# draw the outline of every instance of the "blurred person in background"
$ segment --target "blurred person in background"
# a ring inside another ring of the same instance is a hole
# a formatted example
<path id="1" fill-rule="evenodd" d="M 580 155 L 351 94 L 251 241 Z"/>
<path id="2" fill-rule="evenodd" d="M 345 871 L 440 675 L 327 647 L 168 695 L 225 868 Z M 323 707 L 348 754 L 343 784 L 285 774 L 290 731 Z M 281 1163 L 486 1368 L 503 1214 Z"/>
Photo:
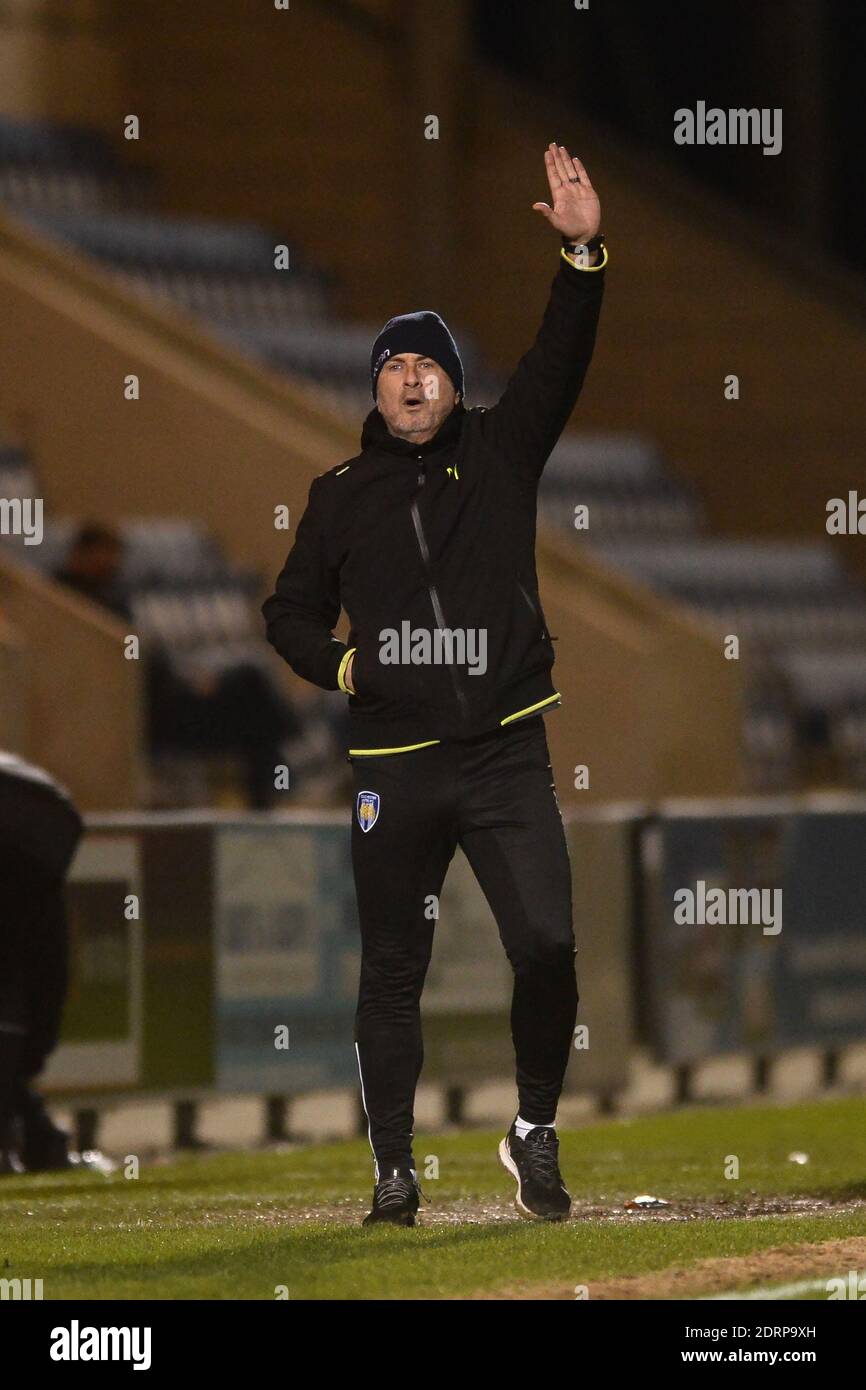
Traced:
<path id="1" fill-rule="evenodd" d="M 275 769 L 285 761 L 282 745 L 302 733 L 301 725 L 289 703 L 252 661 L 237 661 L 215 671 L 191 659 L 181 668 L 164 646 L 149 641 L 145 649 L 148 735 L 152 755 L 167 753 L 199 755 L 236 754 L 243 762 L 247 801 L 252 809 L 269 809 L 276 799 Z M 119 533 L 109 526 L 87 521 L 78 530 L 63 566 L 53 576 L 84 597 L 110 610 L 121 622 L 133 624 L 132 595 L 123 580 L 124 541 Z"/>
<path id="2" fill-rule="evenodd" d="M 111 527 L 89 521 L 82 524 L 73 538 L 65 563 L 55 572 L 54 578 L 89 600 L 109 609 L 125 622 L 131 620 L 129 596 L 121 577 L 124 547 L 121 535 Z"/>
<path id="3" fill-rule="evenodd" d="M 0 1172 L 49 1170 L 71 1166 L 67 1134 L 54 1125 L 33 1085 L 57 1044 L 68 981 L 68 931 L 64 900 L 64 881 L 82 832 L 82 820 L 67 792 L 44 771 L 8 753 L 0 752 Z"/>
<path id="4" fill-rule="evenodd" d="M 423 1061 L 420 1000 L 432 946 L 438 894 L 459 842 L 490 904 L 515 975 L 511 1022 L 516 1058 L 518 1113 L 499 1149 L 500 1159 L 517 1182 L 517 1209 L 533 1219 L 562 1220 L 571 1202 L 559 1169 L 556 1112 L 572 1041 L 577 1005 L 569 855 L 553 782 L 542 712 L 561 700 L 551 681 L 554 652 L 539 600 L 534 559 L 536 498 L 542 470 L 576 403 L 593 351 L 607 255 L 598 233 L 601 207 L 584 168 L 563 146 L 551 144 L 544 157 L 552 204 L 533 204 L 562 238 L 561 255 L 540 332 L 494 408 L 466 410 L 462 364 L 453 337 L 438 314 L 420 310 L 388 321 L 371 350 L 371 383 L 376 406 L 365 419 L 359 455 L 315 479 L 287 561 L 263 610 L 270 642 L 300 676 L 325 689 L 348 692 L 356 798 L 351 851 L 363 943 L 355 1035 L 359 1072 L 374 1158 L 373 1204 L 364 1224 L 414 1225 L 420 1194 L 412 1151 L 415 1091 Z M 385 650 L 386 635 L 407 631 L 421 656 Z M 454 635 L 477 646 L 475 667 L 454 652 Z M 342 606 L 350 618 L 348 644 L 332 636 Z"/>

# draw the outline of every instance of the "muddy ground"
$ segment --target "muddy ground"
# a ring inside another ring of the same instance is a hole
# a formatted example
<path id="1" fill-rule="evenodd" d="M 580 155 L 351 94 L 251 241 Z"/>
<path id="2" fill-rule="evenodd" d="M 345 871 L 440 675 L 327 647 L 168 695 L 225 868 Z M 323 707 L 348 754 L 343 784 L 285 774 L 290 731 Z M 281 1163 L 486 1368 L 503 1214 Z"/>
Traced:
<path id="1" fill-rule="evenodd" d="M 866 1271 L 866 1236 L 816 1243 L 789 1244 L 744 1256 L 702 1259 L 688 1266 L 588 1283 L 588 1300 L 688 1300 L 758 1287 L 777 1286 L 820 1278 L 847 1278 L 849 1270 Z M 476 1300 L 510 1300 L 573 1301 L 576 1295 L 574 1286 L 551 1283 L 518 1285 L 472 1296 Z"/>
<path id="2" fill-rule="evenodd" d="M 571 1224 L 589 1221 L 617 1224 L 652 1222 L 682 1222 L 699 1219 L 723 1220 L 785 1215 L 847 1214 L 866 1211 L 866 1198 L 854 1198 L 841 1201 L 811 1196 L 793 1198 L 769 1197 L 748 1194 L 738 1197 L 671 1202 L 667 1206 L 647 1209 L 627 1210 L 621 1201 L 608 1204 L 573 1201 Z M 523 1220 L 511 1201 L 478 1202 L 469 1199 L 445 1201 L 434 1198 L 428 1203 L 422 1202 L 418 1220 L 422 1225 L 452 1225 L 515 1222 Z M 355 1198 L 334 1206 L 284 1210 L 280 1214 L 280 1219 L 293 1223 L 307 1221 L 359 1222 L 370 1207 Z"/>

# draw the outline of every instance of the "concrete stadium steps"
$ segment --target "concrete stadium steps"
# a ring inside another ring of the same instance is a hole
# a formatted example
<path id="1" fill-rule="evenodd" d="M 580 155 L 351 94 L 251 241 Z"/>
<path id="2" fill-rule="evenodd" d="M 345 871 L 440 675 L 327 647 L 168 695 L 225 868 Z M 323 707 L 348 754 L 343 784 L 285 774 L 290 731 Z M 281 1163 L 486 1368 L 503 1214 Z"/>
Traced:
<path id="1" fill-rule="evenodd" d="M 600 485 L 639 486 L 664 476 L 666 465 L 654 442 L 640 435 L 611 431 L 582 431 L 578 433 L 565 433 L 557 443 L 546 465 L 543 486 L 558 491 L 576 482 Z"/>
<path id="2" fill-rule="evenodd" d="M 546 522 L 561 529 L 573 531 L 580 537 L 594 543 L 595 538 L 632 536 L 637 539 L 650 533 L 656 536 L 680 537 L 693 534 L 700 524 L 700 508 L 670 480 L 662 478 L 643 488 L 591 485 L 576 483 L 558 496 L 543 485 L 539 499 L 539 515 Z M 578 507 L 587 508 L 588 528 L 579 530 L 576 525 Z"/>
<path id="3" fill-rule="evenodd" d="M 320 319 L 329 312 L 326 282 L 322 275 L 299 274 L 283 275 L 276 283 L 274 270 L 264 274 L 207 274 L 201 271 L 156 269 L 145 272 L 121 272 L 125 284 L 140 294 L 164 299 L 182 310 L 213 320 L 216 324 L 239 322 L 256 327 L 276 326 L 289 319 L 295 322 Z"/>
<path id="4" fill-rule="evenodd" d="M 604 559 L 654 587 L 699 608 L 723 636 L 732 633 L 741 639 L 741 654 L 750 664 L 743 719 L 743 738 L 754 790 L 780 790 L 797 783 L 811 763 L 819 767 L 815 777 L 840 776 L 851 786 L 866 786 L 866 595 L 852 582 L 829 543 L 718 541 L 694 537 L 672 541 L 616 541 L 595 547 Z M 835 759 L 835 773 L 828 770 L 828 758 Z"/>
<path id="5" fill-rule="evenodd" d="M 136 632 L 159 641 L 181 654 L 194 648 L 246 645 L 261 649 L 261 618 L 245 585 L 224 582 L 180 591 L 167 588 L 159 590 L 144 589 L 132 593 L 132 606 Z"/>
<path id="6" fill-rule="evenodd" d="M 152 195 L 153 176 L 148 171 L 129 167 L 116 156 L 112 142 L 103 134 L 90 128 L 44 121 L 28 121 L 0 114 L 0 201 L 9 205 L 21 215 L 106 212 L 139 206 Z"/>
<path id="7" fill-rule="evenodd" d="M 866 713 L 866 644 L 858 650 L 834 648 L 821 642 L 813 646 L 793 645 L 776 652 L 775 658 L 801 705 L 806 708 L 817 709 L 834 714 L 851 709 Z"/>
<path id="8" fill-rule="evenodd" d="M 121 211 L 106 213 L 85 209 L 80 211 L 28 212 L 27 218 L 36 228 L 71 244 L 81 251 L 117 266 L 137 269 L 224 274 L 279 274 L 274 267 L 275 246 L 286 241 L 285 237 L 253 224 L 203 219 L 170 217 L 161 214 Z"/>
<path id="9" fill-rule="evenodd" d="M 356 389 L 368 376 L 370 345 L 382 325 L 343 324 L 332 317 L 330 302 L 332 276 L 308 263 L 292 238 L 255 224 L 172 216 L 116 206 L 123 198 L 122 173 L 104 137 L 95 132 L 21 123 L 6 118 L 0 127 L 0 200 L 42 234 L 51 236 L 98 260 L 143 296 L 153 295 L 204 319 L 222 340 L 280 371 L 301 375 L 325 392 L 344 418 L 359 405 L 369 408 L 365 391 Z M 496 384 L 468 334 L 457 331 L 473 404 L 488 404 L 496 397 Z M 274 247 L 288 245 L 290 273 L 274 266 Z"/>
<path id="10" fill-rule="evenodd" d="M 114 153 L 112 142 L 102 133 L 88 126 L 0 114 L 0 164 L 27 167 L 86 169 L 104 170 L 107 174 L 118 170 L 118 161 Z"/>
<path id="11" fill-rule="evenodd" d="M 702 605 L 715 599 L 735 599 L 738 595 L 779 600 L 787 596 L 823 595 L 838 596 L 855 592 L 839 558 L 830 545 L 822 542 L 755 541 L 706 538 L 685 538 L 675 542 L 643 540 L 633 542 L 605 541 L 596 547 L 604 559 L 631 574 L 674 595 Z"/>
<path id="12" fill-rule="evenodd" d="M 121 575 L 123 582 L 133 588 L 164 585 L 180 587 L 192 584 L 216 583 L 227 580 L 233 573 L 226 561 L 217 542 L 204 526 L 193 521 L 155 518 L 131 519 L 118 524 L 117 529 L 124 540 L 125 550 Z M 81 521 L 70 518 L 46 520 L 44 539 L 40 546 L 25 547 L 18 536 L 2 538 L 19 557 L 48 575 L 64 564 L 71 542 Z"/>
<path id="13" fill-rule="evenodd" d="M 48 169 L 41 166 L 17 166 L 0 163 L 0 202 L 6 204 L 19 215 L 47 216 L 103 209 L 107 213 L 125 206 L 140 204 L 147 196 L 147 184 L 139 177 L 127 174 L 121 177 L 89 171 L 72 171 L 64 168 Z"/>
<path id="14" fill-rule="evenodd" d="M 862 596 L 852 596 L 846 593 L 812 601 L 808 595 L 798 601 L 783 600 L 777 604 L 765 604 L 759 601 L 752 605 L 706 605 L 705 610 L 720 631 L 737 634 L 740 638 L 755 640 L 769 647 L 795 645 L 804 641 L 825 646 L 833 643 L 866 647 L 866 603 Z"/>
<path id="15" fill-rule="evenodd" d="M 145 640 L 158 643 L 178 662 L 192 658 L 212 670 L 227 667 L 240 659 L 266 668 L 274 663 L 264 641 L 260 612 L 260 580 L 228 564 L 215 538 L 201 524 L 177 519 L 144 518 L 128 520 L 117 527 L 125 546 L 119 582 L 131 605 L 134 631 Z M 49 577 L 62 567 L 79 522 L 67 518 L 46 522 L 42 544 L 27 547 L 19 537 L 5 537 L 0 540 L 3 550 Z"/>
<path id="16" fill-rule="evenodd" d="M 582 433 L 568 432 L 559 441 L 546 465 L 539 493 L 539 515 L 547 522 L 587 540 L 688 535 L 699 533 L 705 524 L 700 500 L 670 473 L 653 442 L 636 435 L 593 432 Z M 575 510 L 578 506 L 587 508 L 587 529 L 575 528 Z"/>

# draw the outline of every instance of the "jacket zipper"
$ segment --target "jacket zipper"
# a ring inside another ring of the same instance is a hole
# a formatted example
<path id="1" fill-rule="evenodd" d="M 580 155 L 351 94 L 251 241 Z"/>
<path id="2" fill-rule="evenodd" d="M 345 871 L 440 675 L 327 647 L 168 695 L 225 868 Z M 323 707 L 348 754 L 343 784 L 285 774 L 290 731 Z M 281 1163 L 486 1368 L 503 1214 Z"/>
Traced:
<path id="1" fill-rule="evenodd" d="M 427 576 L 427 585 L 435 619 L 440 630 L 446 630 L 447 626 L 438 593 L 432 578 L 429 551 L 424 533 L 416 498 L 412 500 L 411 513 L 419 549 Z M 455 666 L 449 662 L 448 667 L 455 693 L 463 718 L 468 719 L 469 715 L 468 706 L 465 693 L 461 690 Z M 426 474 L 423 464 L 418 473 L 418 484 L 420 489 L 426 482 Z"/>
<path id="2" fill-rule="evenodd" d="M 539 612 L 531 597 L 520 581 L 518 579 L 517 585 L 526 603 L 533 615 L 539 623 L 541 627 L 542 637 L 546 639 L 549 637 L 545 626 L 541 620 Z"/>

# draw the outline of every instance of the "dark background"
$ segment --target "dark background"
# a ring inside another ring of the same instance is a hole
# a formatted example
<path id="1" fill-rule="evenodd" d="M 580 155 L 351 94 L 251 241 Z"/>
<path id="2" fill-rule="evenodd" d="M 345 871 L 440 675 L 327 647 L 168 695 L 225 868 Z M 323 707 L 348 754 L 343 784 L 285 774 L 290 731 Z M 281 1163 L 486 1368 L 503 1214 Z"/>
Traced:
<path id="1" fill-rule="evenodd" d="M 592 0 L 588 11 L 576 11 L 571 0 L 526 5 L 522 0 L 477 0 L 473 11 L 477 49 L 513 74 L 540 81 L 573 100 L 575 108 L 705 184 L 812 245 L 822 246 L 860 272 L 866 271 L 866 199 L 863 192 L 863 92 L 866 49 L 866 4 L 859 0 L 727 0 L 723 3 L 648 4 L 645 0 Z M 680 106 L 693 108 L 699 99 L 718 107 L 782 107 L 783 150 L 776 156 L 764 156 L 759 148 L 676 146 L 673 141 L 673 112 Z"/>

